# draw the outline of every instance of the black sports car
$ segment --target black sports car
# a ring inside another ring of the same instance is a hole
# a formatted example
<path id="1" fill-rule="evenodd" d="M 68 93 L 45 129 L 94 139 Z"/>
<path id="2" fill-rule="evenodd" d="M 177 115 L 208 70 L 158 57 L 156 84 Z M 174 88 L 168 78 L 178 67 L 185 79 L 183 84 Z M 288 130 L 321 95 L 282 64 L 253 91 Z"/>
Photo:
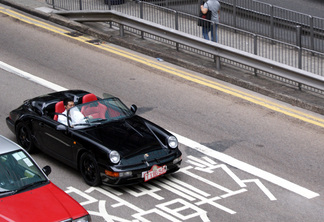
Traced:
<path id="1" fill-rule="evenodd" d="M 18 143 L 30 153 L 38 149 L 80 171 L 86 183 L 93 187 L 102 183 L 110 185 L 127 185 L 146 181 L 165 174 L 177 171 L 180 167 L 182 159 L 182 154 L 178 147 L 178 142 L 175 136 L 153 123 L 135 114 L 137 107 L 133 104 L 129 110 L 118 98 L 111 96 L 106 96 L 102 99 L 88 92 L 81 90 L 70 90 L 52 93 L 27 100 L 19 107 L 11 112 L 6 121 L 9 128 L 16 136 Z M 66 111 L 62 101 L 67 98 L 74 100 L 75 106 Z M 65 117 L 65 124 L 56 121 L 61 117 Z"/>

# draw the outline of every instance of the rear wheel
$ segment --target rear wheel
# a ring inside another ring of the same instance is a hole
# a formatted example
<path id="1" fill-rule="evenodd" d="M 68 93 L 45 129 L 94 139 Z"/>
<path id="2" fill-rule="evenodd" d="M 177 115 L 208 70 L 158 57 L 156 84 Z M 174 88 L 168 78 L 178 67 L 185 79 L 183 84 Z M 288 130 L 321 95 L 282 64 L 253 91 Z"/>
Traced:
<path id="1" fill-rule="evenodd" d="M 24 148 L 27 152 L 31 153 L 35 152 L 36 148 L 32 140 L 32 135 L 31 130 L 26 123 L 20 123 L 17 125 L 16 132 L 16 137 L 18 144 Z"/>
<path id="2" fill-rule="evenodd" d="M 90 154 L 88 153 L 84 153 L 81 155 L 80 164 L 80 170 L 83 177 L 83 178 L 88 185 L 93 186 L 97 186 L 101 184 L 101 181 L 99 169 L 96 159 Z"/>

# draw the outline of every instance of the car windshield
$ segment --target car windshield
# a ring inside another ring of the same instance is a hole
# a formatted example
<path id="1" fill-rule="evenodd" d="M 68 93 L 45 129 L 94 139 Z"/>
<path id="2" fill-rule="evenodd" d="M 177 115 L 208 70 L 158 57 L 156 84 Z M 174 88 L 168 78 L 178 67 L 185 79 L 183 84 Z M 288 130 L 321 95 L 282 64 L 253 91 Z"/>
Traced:
<path id="1" fill-rule="evenodd" d="M 17 192 L 40 183 L 47 182 L 48 180 L 39 168 L 33 161 L 30 157 L 20 150 L 21 151 L 15 151 L 10 153 L 2 154 L 0 156 L 0 196 L 8 193 Z"/>
<path id="2" fill-rule="evenodd" d="M 100 124 L 104 124 L 109 122 L 126 118 L 132 115 L 134 113 L 129 109 L 117 98 L 110 98 L 106 99 L 98 100 L 78 105 L 70 109 L 68 113 L 69 119 L 69 127 L 86 127 Z"/>

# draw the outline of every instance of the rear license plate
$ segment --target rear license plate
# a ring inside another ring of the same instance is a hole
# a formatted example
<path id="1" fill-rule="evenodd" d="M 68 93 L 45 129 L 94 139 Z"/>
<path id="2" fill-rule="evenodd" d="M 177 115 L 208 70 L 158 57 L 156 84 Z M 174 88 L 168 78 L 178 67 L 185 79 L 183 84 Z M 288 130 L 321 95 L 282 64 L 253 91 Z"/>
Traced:
<path id="1" fill-rule="evenodd" d="M 151 169 L 151 170 L 142 173 L 142 177 L 144 177 L 144 180 L 145 182 L 152 179 L 164 174 L 167 172 L 167 166 L 165 165 L 160 167 L 156 165 L 153 165 Z"/>

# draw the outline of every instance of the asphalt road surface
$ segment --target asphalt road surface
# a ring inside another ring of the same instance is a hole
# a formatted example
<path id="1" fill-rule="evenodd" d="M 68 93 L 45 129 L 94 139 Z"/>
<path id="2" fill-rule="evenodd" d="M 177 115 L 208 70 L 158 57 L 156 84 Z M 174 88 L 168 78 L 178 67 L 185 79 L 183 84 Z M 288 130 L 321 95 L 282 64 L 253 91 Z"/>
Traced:
<path id="1" fill-rule="evenodd" d="M 90 213 L 94 221 L 226 221 L 321 221 L 324 217 L 324 190 L 323 145 L 324 145 L 322 116 L 284 104 L 274 100 L 172 65 L 110 44 L 94 45 L 85 42 L 87 36 L 73 37 L 63 34 L 72 31 L 55 25 L 32 20 L 30 25 L 4 14 L 0 4 L 0 83 L 1 87 L 0 102 L 0 133 L 15 142 L 15 137 L 6 126 L 5 119 L 11 110 L 19 106 L 26 99 L 63 88 L 88 90 L 100 96 L 106 92 L 121 98 L 129 106 L 134 103 L 139 107 L 138 114 L 175 133 L 181 143 L 180 148 L 183 153 L 183 164 L 180 171 L 168 177 L 158 178 L 147 183 L 129 187 L 111 188 L 106 186 L 90 187 L 83 182 L 80 173 L 41 153 L 32 155 L 40 166 L 48 165 L 52 167 L 51 180 L 82 204 Z M 50 87 L 49 82 L 57 84 Z M 41 78 L 35 81 L 34 76 Z M 33 75 L 26 78 L 27 74 Z"/>

